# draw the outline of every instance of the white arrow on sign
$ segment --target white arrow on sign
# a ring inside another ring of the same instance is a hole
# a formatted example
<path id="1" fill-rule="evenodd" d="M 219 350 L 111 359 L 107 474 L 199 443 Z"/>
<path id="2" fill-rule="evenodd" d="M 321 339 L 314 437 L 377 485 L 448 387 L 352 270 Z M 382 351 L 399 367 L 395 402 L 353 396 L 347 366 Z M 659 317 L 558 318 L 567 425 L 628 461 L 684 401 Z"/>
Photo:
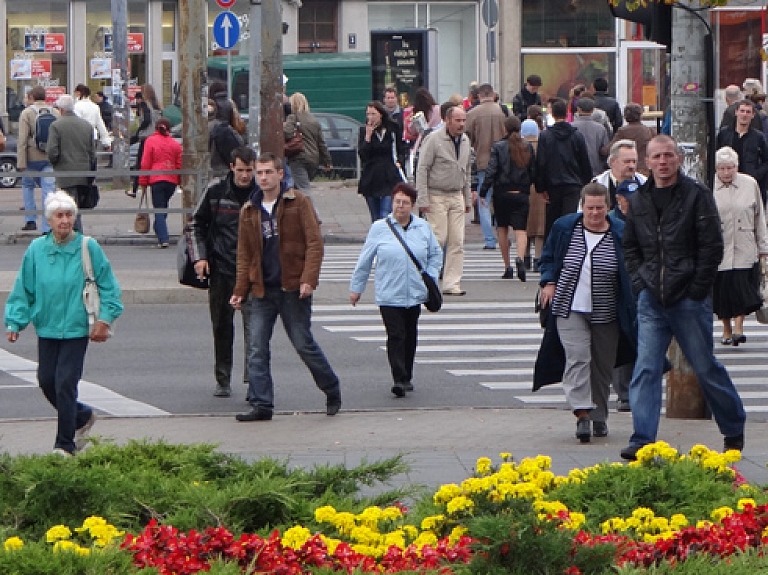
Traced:
<path id="1" fill-rule="evenodd" d="M 230 43 L 229 37 L 230 31 L 234 26 L 231 20 L 231 14 L 226 14 L 223 19 L 222 23 L 222 27 L 224 31 L 225 43 L 226 46 L 230 46 L 234 43 Z"/>

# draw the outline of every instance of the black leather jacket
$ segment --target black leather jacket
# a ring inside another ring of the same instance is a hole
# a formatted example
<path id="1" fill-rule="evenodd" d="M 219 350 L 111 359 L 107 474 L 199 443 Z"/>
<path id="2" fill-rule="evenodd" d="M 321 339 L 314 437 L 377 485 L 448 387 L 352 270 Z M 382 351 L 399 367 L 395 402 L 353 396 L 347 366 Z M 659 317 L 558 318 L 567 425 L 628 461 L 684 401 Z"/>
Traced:
<path id="1" fill-rule="evenodd" d="M 623 242 L 626 266 L 632 281 L 633 292 L 637 295 L 644 289 L 648 289 L 663 307 L 668 307 L 686 297 L 699 301 L 707 297 L 715 280 L 724 249 L 719 215 L 712 191 L 679 171 L 677 183 L 672 186 L 672 200 L 659 218 L 651 197 L 655 186 L 652 176 L 637 192 L 629 197 L 629 205 Z"/>
<path id="2" fill-rule="evenodd" d="M 531 145 L 527 143 L 530 153 L 530 158 L 527 166 L 519 167 L 513 163 L 510 156 L 508 139 L 503 139 L 493 144 L 491 151 L 488 165 L 485 171 L 484 181 L 478 194 L 487 200 L 488 190 L 492 188 L 494 193 L 500 193 L 512 191 L 518 191 L 529 196 L 531 184 L 535 181 L 535 154 Z"/>
<path id="3" fill-rule="evenodd" d="M 250 196 L 258 187 L 254 179 L 250 189 L 239 194 L 234 193 L 233 175 L 230 171 L 225 178 L 212 180 L 195 210 L 191 224 L 192 232 L 192 249 L 191 258 L 193 262 L 203 259 L 208 261 L 212 273 L 225 275 L 233 278 L 236 276 L 237 248 L 240 210 Z"/>

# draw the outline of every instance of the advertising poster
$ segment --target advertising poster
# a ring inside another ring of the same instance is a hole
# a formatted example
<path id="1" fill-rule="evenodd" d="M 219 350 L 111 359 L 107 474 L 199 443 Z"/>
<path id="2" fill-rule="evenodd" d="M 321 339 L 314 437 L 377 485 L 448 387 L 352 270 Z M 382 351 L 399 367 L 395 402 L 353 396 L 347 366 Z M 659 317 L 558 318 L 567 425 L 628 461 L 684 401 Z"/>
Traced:
<path id="1" fill-rule="evenodd" d="M 130 53 L 144 53 L 144 33 L 128 33 L 127 38 L 127 51 Z"/>
<path id="2" fill-rule="evenodd" d="M 26 59 L 12 59 L 10 62 L 10 76 L 11 80 L 29 80 L 32 76 L 32 60 Z"/>
<path id="3" fill-rule="evenodd" d="M 60 96 L 66 94 L 66 88 L 63 86 L 45 86 L 46 96 L 46 103 L 50 105 L 54 105 Z"/>
<path id="4" fill-rule="evenodd" d="M 411 104 L 417 88 L 427 85 L 426 64 L 426 33 L 422 31 L 403 32 L 397 31 L 371 31 L 371 54 L 373 97 L 378 100 L 382 100 L 385 87 L 392 85 L 397 89 L 399 104 L 403 109 Z"/>
<path id="5" fill-rule="evenodd" d="M 46 33 L 44 37 L 44 51 L 47 53 L 66 53 L 66 36 L 62 33 Z"/>
<path id="6" fill-rule="evenodd" d="M 32 78 L 43 78 L 47 79 L 51 77 L 52 67 L 52 60 L 48 59 L 44 60 L 30 60 L 31 64 L 31 74 Z"/>
<path id="7" fill-rule="evenodd" d="M 44 52 L 45 48 L 45 34 L 37 33 L 32 34 L 25 34 L 25 52 Z"/>
<path id="8" fill-rule="evenodd" d="M 588 53 L 582 54 L 575 53 L 571 54 L 558 54 L 554 56 L 547 54 L 527 54 L 523 56 L 523 78 L 533 73 L 541 76 L 543 84 L 539 91 L 543 102 L 552 97 L 568 99 L 570 90 L 577 85 L 582 84 L 589 88 L 596 77 L 615 78 L 615 59 L 612 54 L 600 53 Z"/>
<path id="9" fill-rule="evenodd" d="M 111 64 L 112 60 L 108 58 L 94 58 L 90 60 L 90 79 L 111 79 Z"/>

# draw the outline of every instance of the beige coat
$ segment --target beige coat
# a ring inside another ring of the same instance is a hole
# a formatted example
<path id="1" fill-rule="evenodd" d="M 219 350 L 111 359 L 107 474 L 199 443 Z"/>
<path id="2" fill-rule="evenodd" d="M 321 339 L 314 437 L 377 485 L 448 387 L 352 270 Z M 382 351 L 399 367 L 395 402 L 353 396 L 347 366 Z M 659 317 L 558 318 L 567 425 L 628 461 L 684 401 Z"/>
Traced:
<path id="1" fill-rule="evenodd" d="M 737 173 L 732 183 L 727 186 L 715 175 L 714 195 L 720 216 L 724 243 L 724 255 L 717 271 L 725 271 L 735 269 L 751 269 L 760 255 L 768 255 L 768 235 L 766 228 L 765 216 L 759 187 L 755 179 L 743 173 Z"/>
<path id="2" fill-rule="evenodd" d="M 421 144 L 416 181 L 418 191 L 417 208 L 429 207 L 429 195 L 442 195 L 463 194 L 466 208 L 471 207 L 472 203 L 470 186 L 471 176 L 471 148 L 469 140 L 465 133 L 461 135 L 460 151 L 457 159 L 454 142 L 443 126 L 426 137 Z"/>
<path id="3" fill-rule="evenodd" d="M 25 108 L 21 113 L 19 119 L 19 134 L 17 148 L 17 168 L 26 170 L 28 161 L 48 161 L 48 157 L 46 153 L 38 150 L 34 140 L 35 134 L 35 124 L 39 110 L 47 110 L 52 112 L 55 116 L 60 117 L 59 111 L 41 100 Z"/>
<path id="4" fill-rule="evenodd" d="M 476 153 L 476 164 L 478 170 L 485 170 L 488 166 L 492 145 L 506 136 L 505 122 L 506 117 L 501 110 L 499 104 L 491 100 L 480 104 L 467 113 L 465 130 Z"/>

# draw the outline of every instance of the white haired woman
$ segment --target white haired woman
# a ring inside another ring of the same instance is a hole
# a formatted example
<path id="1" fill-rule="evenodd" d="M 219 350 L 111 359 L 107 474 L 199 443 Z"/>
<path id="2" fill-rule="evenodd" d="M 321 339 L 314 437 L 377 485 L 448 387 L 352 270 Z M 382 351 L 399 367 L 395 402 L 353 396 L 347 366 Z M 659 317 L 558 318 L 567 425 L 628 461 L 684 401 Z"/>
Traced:
<path id="1" fill-rule="evenodd" d="M 760 258 L 768 255 L 768 235 L 766 231 L 765 214 L 758 183 L 752 176 L 738 172 L 739 156 L 735 150 L 726 146 L 716 152 L 715 160 L 716 174 L 714 180 L 713 191 L 721 222 L 724 245 L 724 255 L 719 267 L 713 294 L 713 310 L 723 324 L 721 344 L 737 346 L 747 341 L 744 332 L 744 317 L 762 307 L 762 298 L 759 290 Z"/>
<path id="2" fill-rule="evenodd" d="M 45 216 L 51 227 L 51 232 L 32 241 L 25 253 L 15 283 L 6 303 L 4 317 L 7 339 L 11 343 L 18 341 L 20 333 L 31 321 L 38 337 L 38 383 L 45 397 L 58 412 L 58 424 L 53 453 L 70 456 L 83 447 L 95 419 L 94 409 L 77 401 L 79 380 L 82 374 L 88 341 L 103 342 L 107 340 L 111 323 L 121 315 L 123 308 L 120 298 L 121 291 L 108 260 L 97 242 L 89 238 L 88 247 L 101 302 L 100 310 L 95 322 L 90 325 L 83 298 L 85 282 L 82 260 L 83 236 L 73 228 L 78 211 L 75 201 L 65 192 L 60 190 L 46 197 Z"/>

